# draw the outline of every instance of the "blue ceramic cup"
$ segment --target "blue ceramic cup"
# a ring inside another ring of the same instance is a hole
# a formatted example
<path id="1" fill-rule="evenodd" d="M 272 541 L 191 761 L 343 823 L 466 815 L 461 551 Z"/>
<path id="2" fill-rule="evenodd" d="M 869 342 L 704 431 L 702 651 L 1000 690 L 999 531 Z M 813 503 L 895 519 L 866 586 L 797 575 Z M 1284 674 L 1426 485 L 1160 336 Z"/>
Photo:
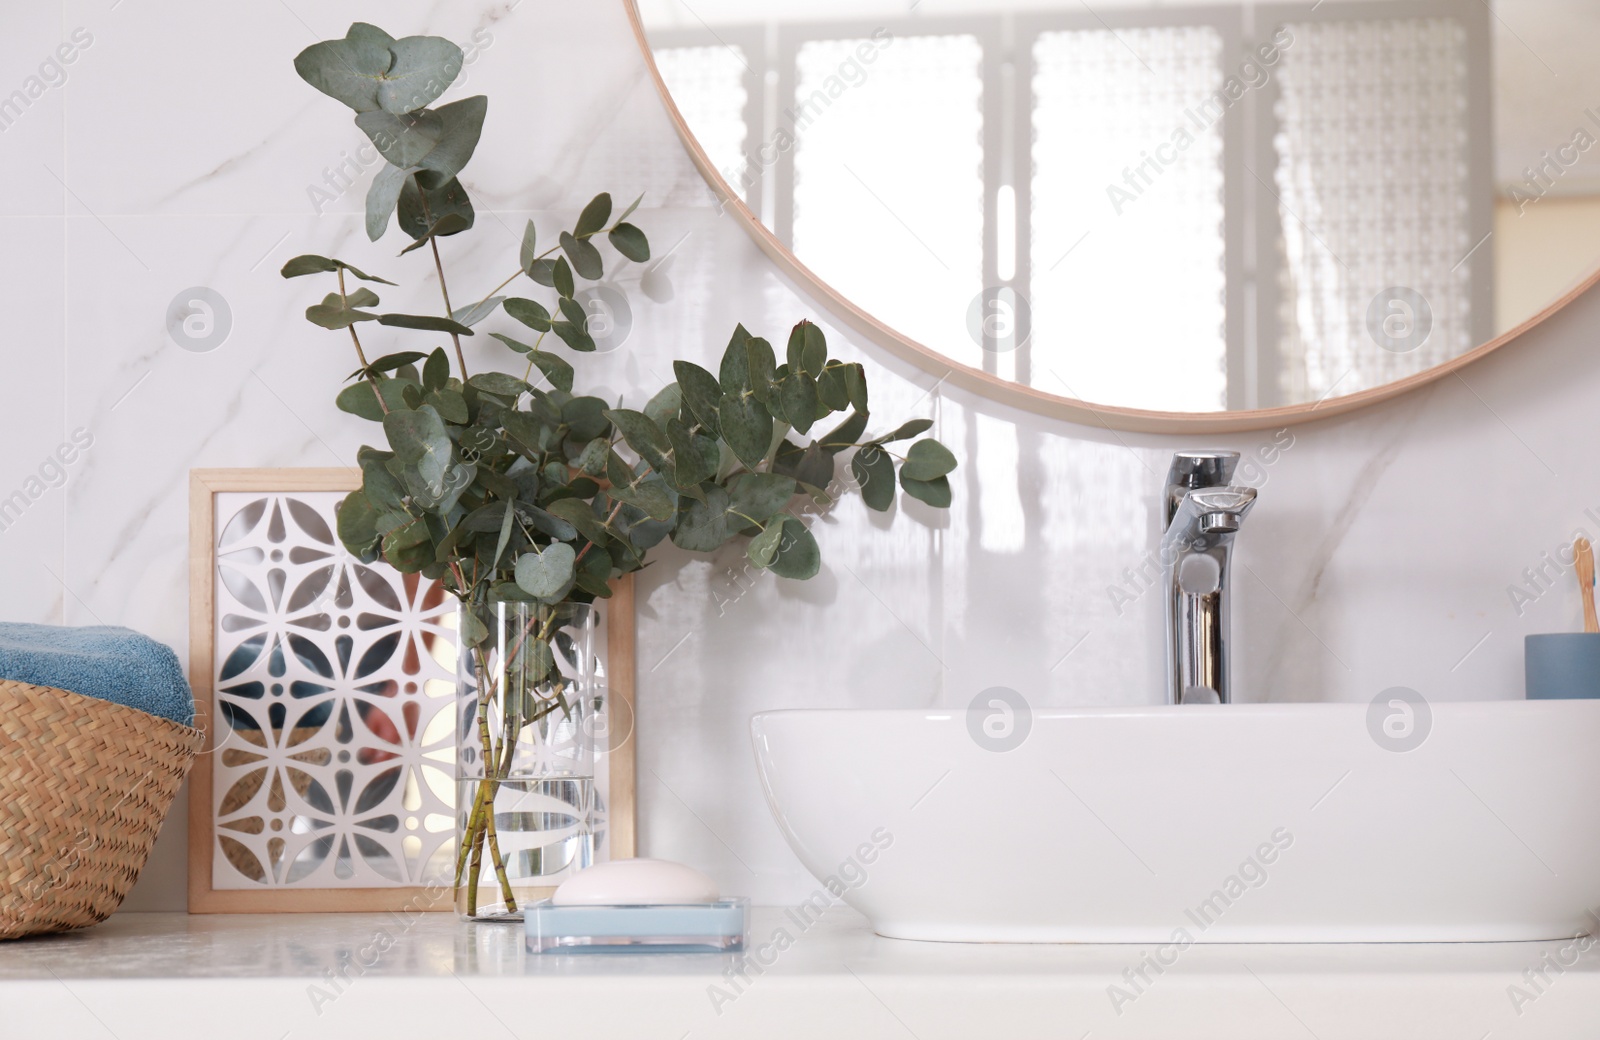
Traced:
<path id="1" fill-rule="evenodd" d="M 1581 633 L 1534 634 L 1525 637 L 1525 674 L 1527 699 L 1600 699 L 1600 634 Z"/>

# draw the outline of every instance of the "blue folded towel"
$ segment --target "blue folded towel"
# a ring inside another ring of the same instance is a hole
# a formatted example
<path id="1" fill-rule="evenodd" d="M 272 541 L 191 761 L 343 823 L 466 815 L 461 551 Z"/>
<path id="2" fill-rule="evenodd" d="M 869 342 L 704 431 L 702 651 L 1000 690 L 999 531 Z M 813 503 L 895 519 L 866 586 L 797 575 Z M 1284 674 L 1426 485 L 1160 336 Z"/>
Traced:
<path id="1" fill-rule="evenodd" d="M 192 693 L 172 649 L 130 629 L 110 625 L 78 628 L 0 622 L 0 679 L 53 687 L 131 707 L 185 725 L 193 725 L 194 705 Z"/>

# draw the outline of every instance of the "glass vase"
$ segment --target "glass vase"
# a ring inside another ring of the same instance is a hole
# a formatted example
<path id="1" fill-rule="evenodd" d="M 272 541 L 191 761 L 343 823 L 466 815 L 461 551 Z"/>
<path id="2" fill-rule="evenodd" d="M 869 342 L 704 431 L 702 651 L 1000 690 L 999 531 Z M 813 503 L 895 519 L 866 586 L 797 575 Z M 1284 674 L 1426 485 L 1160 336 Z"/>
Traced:
<path id="1" fill-rule="evenodd" d="M 461 646 L 458 656 L 456 909 L 466 921 L 521 921 L 521 908 L 574 870 L 588 866 L 594 859 L 595 751 L 593 736 L 598 690 L 595 650 L 596 612 L 585 604 L 498 603 L 461 608 L 458 633 L 477 627 L 464 613 L 473 609 L 477 622 L 487 627 L 489 636 L 475 647 Z"/>

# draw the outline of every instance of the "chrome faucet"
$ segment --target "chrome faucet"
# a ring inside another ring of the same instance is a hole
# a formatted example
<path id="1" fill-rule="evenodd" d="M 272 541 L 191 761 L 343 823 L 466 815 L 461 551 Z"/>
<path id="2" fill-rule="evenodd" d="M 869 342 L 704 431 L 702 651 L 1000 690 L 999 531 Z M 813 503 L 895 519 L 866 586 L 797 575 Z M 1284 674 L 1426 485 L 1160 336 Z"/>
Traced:
<path id="1" fill-rule="evenodd" d="M 1255 489 L 1230 485 L 1239 457 L 1238 452 L 1201 450 L 1176 453 L 1169 470 L 1164 495 L 1165 528 L 1159 551 L 1167 593 L 1169 677 L 1168 704 L 1229 703 L 1229 568 L 1234 537 L 1256 499 Z"/>

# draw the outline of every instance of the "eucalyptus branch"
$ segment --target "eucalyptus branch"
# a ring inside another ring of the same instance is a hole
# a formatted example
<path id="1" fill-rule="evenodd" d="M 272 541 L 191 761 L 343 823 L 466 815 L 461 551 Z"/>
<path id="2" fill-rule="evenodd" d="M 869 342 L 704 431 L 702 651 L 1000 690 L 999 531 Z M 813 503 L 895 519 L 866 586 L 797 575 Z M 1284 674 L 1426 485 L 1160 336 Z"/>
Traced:
<path id="1" fill-rule="evenodd" d="M 424 158 L 434 190 L 424 191 L 414 163 L 384 166 L 367 195 L 366 230 L 377 241 L 399 212 L 401 228 L 430 249 L 446 316 L 368 312 L 377 294 L 347 288 L 346 272 L 364 282 L 394 284 L 332 257 L 301 255 L 283 265 L 284 278 L 337 272 L 340 292 L 306 310 L 313 325 L 347 331 L 378 407 L 353 385 L 338 393 L 338 408 L 366 420 L 382 420 L 380 448 L 363 448 L 363 485 L 340 505 L 338 537 L 351 556 L 443 585 L 459 599 L 463 711 L 477 710 L 477 726 L 458 735 L 460 754 L 482 763 L 461 797 L 455 880 L 468 916 L 515 911 L 514 869 L 499 841 L 496 806 L 506 785 L 522 781 L 519 751 L 530 727 L 578 699 L 551 646 L 576 606 L 607 595 L 602 583 L 638 571 L 663 537 L 685 552 L 709 553 L 760 530 L 749 557 L 776 576 L 800 581 L 820 573 L 821 550 L 807 525 L 789 510 L 804 487 L 830 485 L 842 448 L 859 447 L 866 419 L 865 373 L 860 365 L 829 358 L 823 330 L 803 320 L 789 334 L 786 356 L 739 326 L 714 373 L 695 364 L 674 364 L 678 378 L 639 411 L 576 391 L 574 366 L 543 348 L 550 332 L 578 352 L 594 348 L 585 323 L 550 314 L 531 302 L 506 314 L 538 331 L 522 377 L 491 370 L 469 377 L 438 237 L 471 228 L 471 202 L 458 177 L 480 140 L 489 101 L 481 95 L 430 108 L 464 65 L 459 47 L 439 37 L 409 37 L 405 46 L 375 26 L 358 22 L 343 39 L 314 43 L 295 60 L 302 78 L 357 113 L 384 112 L 435 127 L 438 139 Z M 645 234 L 603 192 L 592 199 L 566 233 L 535 256 L 531 236 L 523 237 L 529 258 L 469 310 L 488 322 L 492 301 L 522 274 L 555 288 L 568 312 L 579 281 L 599 281 L 607 261 L 589 240 L 603 234 L 622 257 L 641 264 L 651 256 Z M 927 436 L 904 452 L 858 451 L 848 461 L 865 504 L 879 512 L 890 509 L 899 490 L 941 509 L 950 505 L 954 455 Z M 401 328 L 450 331 L 451 346 L 368 359 L 354 322 L 366 319 Z M 625 442 L 632 462 L 623 490 L 588 475 Z M 918 418 L 869 443 L 876 446 L 917 437 L 932 426 Z M 425 84 L 407 109 L 397 108 L 392 83 Z M 836 413 L 849 413 L 830 434 L 796 436 Z M 670 473 L 658 472 L 647 460 L 673 457 Z M 509 622 L 504 602 L 526 612 Z M 435 221 L 434 203 L 449 211 Z"/>
<path id="2" fill-rule="evenodd" d="M 370 367 L 359 339 L 353 322 L 347 326 L 364 375 L 372 388 L 382 413 L 386 415 L 389 410 L 384 400 L 377 379 L 370 371 Z M 348 310 L 349 306 L 345 282 L 345 269 L 341 267 L 336 270 L 342 307 Z"/>
<path id="3" fill-rule="evenodd" d="M 520 267 L 492 289 L 474 305 L 474 309 L 488 302 L 497 293 L 515 280 L 518 276 L 528 273 L 524 268 Z M 617 221 L 610 226 L 573 236 L 579 240 L 587 240 L 601 233 L 608 233 L 616 229 Z M 545 259 L 560 249 L 559 244 L 548 249 L 533 258 L 533 262 Z"/>
<path id="4" fill-rule="evenodd" d="M 445 307 L 445 317 L 452 320 L 454 315 L 451 305 L 444 271 L 437 243 L 438 239 L 436 235 L 429 234 L 429 242 L 437 273 Z M 463 383 L 467 382 L 468 376 L 459 334 L 450 332 Z M 422 209 L 426 233 L 432 230 L 433 220 L 427 200 L 427 194 L 418 180 L 417 187 Z"/>

